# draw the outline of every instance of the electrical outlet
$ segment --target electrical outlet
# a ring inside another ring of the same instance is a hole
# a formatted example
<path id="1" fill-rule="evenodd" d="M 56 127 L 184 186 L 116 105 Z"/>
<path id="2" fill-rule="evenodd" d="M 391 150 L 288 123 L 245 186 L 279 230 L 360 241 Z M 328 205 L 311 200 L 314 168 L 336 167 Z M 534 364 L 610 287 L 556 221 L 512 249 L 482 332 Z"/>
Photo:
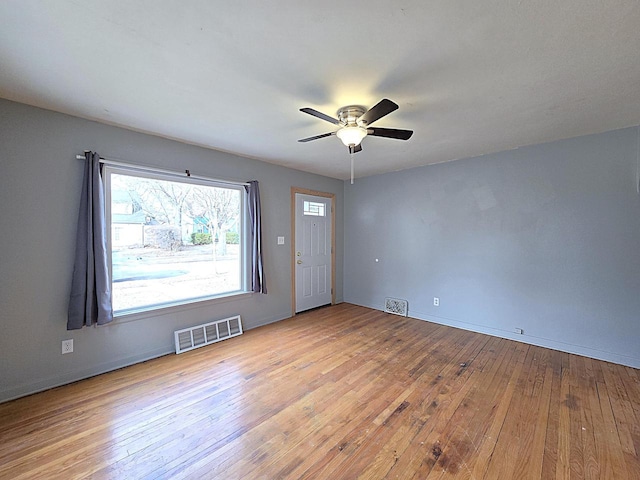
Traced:
<path id="1" fill-rule="evenodd" d="M 66 354 L 74 352 L 73 351 L 73 339 L 68 339 L 70 340 L 63 340 L 62 343 L 62 354 Z"/>
<path id="2" fill-rule="evenodd" d="M 439 306 L 439 301 L 440 303 L 439 297 L 434 297 L 433 301 L 433 305 L 437 307 Z"/>
<path id="3" fill-rule="evenodd" d="M 523 334 L 523 329 L 519 328 L 516 328 L 515 331 L 518 334 Z"/>

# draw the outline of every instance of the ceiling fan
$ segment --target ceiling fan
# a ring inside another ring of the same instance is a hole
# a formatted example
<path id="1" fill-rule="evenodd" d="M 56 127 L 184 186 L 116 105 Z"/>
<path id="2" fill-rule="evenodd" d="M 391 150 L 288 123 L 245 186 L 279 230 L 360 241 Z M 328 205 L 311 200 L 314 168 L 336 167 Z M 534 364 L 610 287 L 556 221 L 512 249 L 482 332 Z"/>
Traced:
<path id="1" fill-rule="evenodd" d="M 340 108 L 337 112 L 337 119 L 309 107 L 299 109 L 303 112 L 339 126 L 337 131 L 322 134 L 298 140 L 300 142 L 307 142 L 330 136 L 336 135 L 349 150 L 351 157 L 351 183 L 353 183 L 353 154 L 362 151 L 361 142 L 367 135 L 404 140 L 408 140 L 414 132 L 409 130 L 370 127 L 371 124 L 399 108 L 397 104 L 388 99 L 383 99 L 374 106 L 367 110 L 363 107 L 358 105 L 351 105 Z"/>

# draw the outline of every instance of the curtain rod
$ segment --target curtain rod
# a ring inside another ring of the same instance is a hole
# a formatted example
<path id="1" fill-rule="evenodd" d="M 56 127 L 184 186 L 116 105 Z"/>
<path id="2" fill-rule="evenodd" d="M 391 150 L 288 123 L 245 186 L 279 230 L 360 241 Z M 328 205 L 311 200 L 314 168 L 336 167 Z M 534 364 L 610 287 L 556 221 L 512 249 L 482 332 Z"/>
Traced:
<path id="1" fill-rule="evenodd" d="M 218 183 L 245 186 L 249 186 L 249 183 L 215 178 L 191 174 L 190 170 L 186 170 L 181 172 L 172 170 L 163 169 L 145 165 L 132 164 L 118 160 L 110 159 L 100 156 L 100 163 L 108 165 L 127 167 L 139 170 L 158 173 L 162 173 L 179 176 L 184 176 L 195 179 L 215 182 Z M 77 154 L 76 159 L 81 160 L 85 160 L 86 156 Z"/>

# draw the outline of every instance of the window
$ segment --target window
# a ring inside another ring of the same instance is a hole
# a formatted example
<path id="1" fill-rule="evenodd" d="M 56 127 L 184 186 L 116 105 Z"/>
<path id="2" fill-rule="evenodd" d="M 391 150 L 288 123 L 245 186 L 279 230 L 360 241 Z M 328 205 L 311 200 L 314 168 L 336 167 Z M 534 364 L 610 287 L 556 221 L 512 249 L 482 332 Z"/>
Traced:
<path id="1" fill-rule="evenodd" d="M 318 216 L 325 216 L 325 205 L 324 203 L 309 201 L 303 201 L 303 215 Z"/>
<path id="2" fill-rule="evenodd" d="M 108 245 L 114 314 L 118 315 L 213 298 L 245 291 L 243 224 L 245 203 L 244 187 L 205 181 L 174 175 L 141 171 L 124 167 L 104 165 L 108 231 Z"/>

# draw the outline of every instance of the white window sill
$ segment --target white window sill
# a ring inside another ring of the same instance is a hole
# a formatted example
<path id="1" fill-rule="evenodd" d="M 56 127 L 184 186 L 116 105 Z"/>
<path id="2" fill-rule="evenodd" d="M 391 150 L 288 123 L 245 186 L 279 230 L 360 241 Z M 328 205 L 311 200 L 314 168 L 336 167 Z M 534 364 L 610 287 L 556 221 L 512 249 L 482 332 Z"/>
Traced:
<path id="1" fill-rule="evenodd" d="M 166 315 L 198 308 L 203 308 L 214 305 L 223 303 L 245 299 L 253 294 L 253 292 L 234 292 L 222 295 L 196 299 L 192 300 L 147 307 L 143 309 L 134 309 L 118 312 L 114 312 L 114 321 L 106 325 L 113 325 Z"/>

